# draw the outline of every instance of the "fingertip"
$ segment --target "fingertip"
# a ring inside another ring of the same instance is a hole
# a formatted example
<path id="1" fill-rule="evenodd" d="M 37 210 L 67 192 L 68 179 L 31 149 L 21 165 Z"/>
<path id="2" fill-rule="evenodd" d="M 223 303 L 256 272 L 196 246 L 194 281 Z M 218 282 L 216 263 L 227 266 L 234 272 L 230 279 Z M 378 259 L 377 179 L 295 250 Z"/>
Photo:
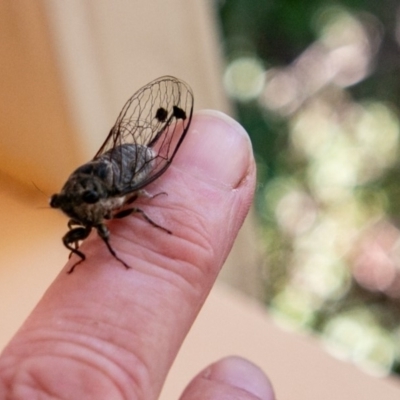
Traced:
<path id="1" fill-rule="evenodd" d="M 238 186 L 254 167 L 254 161 L 251 142 L 247 133 L 241 125 L 229 116 L 221 112 L 213 110 L 203 110 L 194 114 L 189 133 L 185 140 L 184 146 L 185 150 L 180 152 L 177 156 L 177 163 L 183 164 L 186 171 L 204 179 L 212 180 L 234 188 Z"/>
<path id="2" fill-rule="evenodd" d="M 270 400 L 274 398 L 273 390 L 269 379 L 259 367 L 246 359 L 236 356 L 230 356 L 219 361 L 211 366 L 208 379 L 224 383 L 233 387 L 241 389 L 263 400 Z"/>
<path id="3" fill-rule="evenodd" d="M 190 400 L 200 398 L 206 398 L 211 400 L 225 398 L 234 398 L 242 400 L 274 400 L 275 398 L 272 386 L 268 378 L 259 367 L 247 360 L 236 356 L 232 356 L 222 359 L 211 365 L 200 373 L 189 385 L 180 400 Z M 200 393 L 203 397 L 199 396 Z"/>

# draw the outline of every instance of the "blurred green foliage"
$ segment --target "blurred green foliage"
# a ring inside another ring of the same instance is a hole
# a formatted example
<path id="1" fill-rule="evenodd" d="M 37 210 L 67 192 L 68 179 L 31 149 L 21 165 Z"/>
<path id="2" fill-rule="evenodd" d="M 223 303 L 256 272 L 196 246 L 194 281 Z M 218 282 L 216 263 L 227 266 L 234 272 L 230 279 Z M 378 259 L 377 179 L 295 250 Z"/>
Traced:
<path id="1" fill-rule="evenodd" d="M 266 299 L 272 314 L 287 325 L 320 333 L 322 340 L 335 355 L 349 359 L 373 374 L 400 373 L 400 137 L 400 5 L 397 0 L 374 1 L 348 0 L 339 2 L 319 0 L 303 2 L 292 0 L 228 0 L 217 2 L 226 57 L 225 86 L 236 108 L 237 117 L 250 134 L 258 162 L 259 180 L 256 206 L 262 220 L 262 228 L 267 260 Z"/>

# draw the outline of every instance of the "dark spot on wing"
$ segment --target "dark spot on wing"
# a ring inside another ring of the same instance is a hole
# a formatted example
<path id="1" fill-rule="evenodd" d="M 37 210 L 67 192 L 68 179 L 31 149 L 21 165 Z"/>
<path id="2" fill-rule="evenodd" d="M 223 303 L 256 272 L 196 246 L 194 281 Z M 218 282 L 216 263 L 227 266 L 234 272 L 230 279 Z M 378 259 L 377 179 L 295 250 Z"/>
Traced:
<path id="1" fill-rule="evenodd" d="M 186 120 L 186 115 L 185 111 L 181 108 L 176 106 L 173 106 L 173 115 L 178 119 Z"/>
<path id="2" fill-rule="evenodd" d="M 167 109 L 160 107 L 156 112 L 155 118 L 161 122 L 163 122 L 167 119 L 168 115 Z"/>

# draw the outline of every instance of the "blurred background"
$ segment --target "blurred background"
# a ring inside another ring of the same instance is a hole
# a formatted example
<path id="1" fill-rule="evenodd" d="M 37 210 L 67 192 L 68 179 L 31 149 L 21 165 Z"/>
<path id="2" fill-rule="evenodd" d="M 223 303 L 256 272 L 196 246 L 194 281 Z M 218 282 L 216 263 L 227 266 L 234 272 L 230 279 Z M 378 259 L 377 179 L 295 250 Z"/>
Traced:
<path id="1" fill-rule="evenodd" d="M 195 109 L 212 108 L 224 111 L 240 121 L 251 136 L 258 165 L 258 181 L 255 206 L 245 224 L 219 279 L 268 307 L 268 313 L 286 330 L 313 334 L 334 357 L 351 362 L 368 373 L 381 377 L 400 374 L 400 208 L 399 204 L 400 6 L 397 0 L 311 0 L 304 2 L 289 0 L 140 1 L 74 0 L 5 0 L 0 3 L 0 213 L 2 224 L 0 232 L 0 314 L 2 321 L 0 347 L 4 346 L 62 267 L 68 255 L 60 240 L 66 230 L 66 217 L 48 209 L 48 196 L 58 191 L 72 170 L 95 155 L 126 100 L 140 87 L 161 75 L 174 75 L 190 83 L 195 95 Z M 268 339 L 258 346 L 268 347 Z"/>
<path id="2" fill-rule="evenodd" d="M 400 373 L 400 238 L 399 176 L 400 34 L 400 6 L 397 0 L 373 1 L 335 1 L 315 0 L 306 2 L 253 0 L 230 0 L 217 2 L 226 59 L 223 79 L 225 90 L 235 104 L 235 114 L 251 135 L 258 162 L 259 175 L 256 208 L 261 220 L 261 245 L 265 250 L 264 283 L 266 304 L 281 322 L 294 328 L 315 332 L 322 336 L 328 348 L 337 355 L 351 360 L 370 372 L 378 374 Z"/>

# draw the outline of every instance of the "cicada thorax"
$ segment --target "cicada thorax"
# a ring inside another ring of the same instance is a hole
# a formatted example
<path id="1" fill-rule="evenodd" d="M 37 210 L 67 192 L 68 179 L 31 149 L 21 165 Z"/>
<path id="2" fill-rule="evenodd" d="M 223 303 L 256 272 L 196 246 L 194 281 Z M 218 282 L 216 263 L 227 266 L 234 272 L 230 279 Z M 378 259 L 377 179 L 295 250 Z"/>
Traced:
<path id="1" fill-rule="evenodd" d="M 154 168 L 155 161 L 157 157 L 157 153 L 152 149 L 144 145 L 127 143 L 117 146 L 98 157 L 95 161 L 107 166 L 107 176 L 104 177 L 109 188 L 110 195 L 119 195 L 135 191 L 135 187 L 139 186 L 141 182 L 147 178 Z"/>

